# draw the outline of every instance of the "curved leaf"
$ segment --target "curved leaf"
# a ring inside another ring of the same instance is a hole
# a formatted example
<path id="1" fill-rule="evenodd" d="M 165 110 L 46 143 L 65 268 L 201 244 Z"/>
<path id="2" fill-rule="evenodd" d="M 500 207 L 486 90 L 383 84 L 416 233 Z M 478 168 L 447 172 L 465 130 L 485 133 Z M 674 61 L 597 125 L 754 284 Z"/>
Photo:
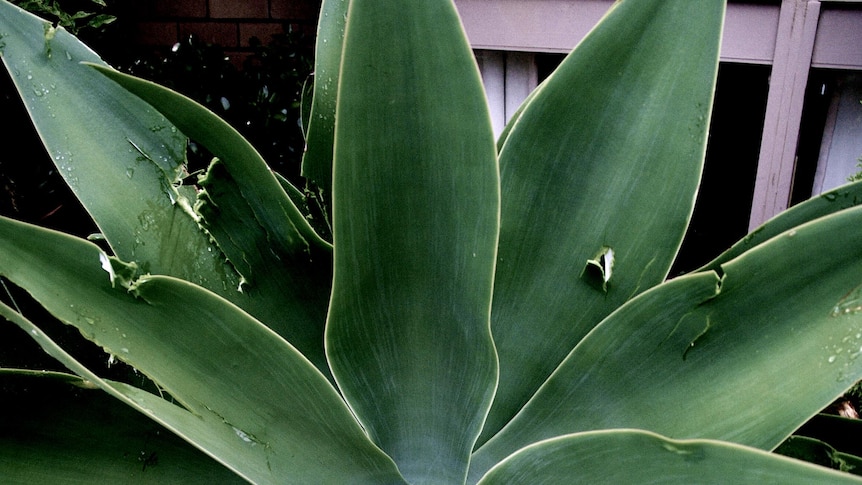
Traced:
<path id="1" fill-rule="evenodd" d="M 862 483 L 861 478 L 757 450 L 722 442 L 701 440 L 683 441 L 670 440 L 654 434 L 635 430 L 616 430 L 576 434 L 547 440 L 528 447 L 511 456 L 492 470 L 480 481 L 480 485 L 504 484 L 508 485 L 525 484 L 531 485 L 569 483 L 614 484 L 684 484 L 771 483 L 808 485 L 812 483 L 849 484 Z"/>
<path id="2" fill-rule="evenodd" d="M 126 261 L 135 261 L 144 272 L 172 275 L 200 284 L 226 296 L 235 291 L 240 279 L 188 213 L 194 194 L 179 186 L 185 160 L 186 138 L 159 113 L 109 80 L 80 62 L 102 63 L 98 56 L 60 27 L 54 31 L 50 24 L 2 0 L 0 4 L 0 31 L 3 35 L 2 57 L 43 142 L 59 171 L 83 205 L 92 216 L 116 255 Z"/>
<path id="3" fill-rule="evenodd" d="M 473 456 L 477 474 L 524 445 L 561 434 L 605 428 L 641 428 L 675 438 L 704 438 L 725 440 L 768 450 L 777 446 L 791 433 L 862 377 L 862 214 L 862 207 L 856 207 L 804 224 L 762 244 L 721 266 L 721 279 L 713 272 L 696 273 L 664 283 L 625 304 L 594 329 L 572 352 L 513 421 Z M 781 404 L 764 413 L 764 395 Z M 710 297 L 704 285 L 712 280 L 716 296 Z"/>
<path id="4" fill-rule="evenodd" d="M 410 482 L 463 482 L 470 453 L 493 395 L 497 369 L 489 325 L 489 317 L 498 226 L 499 186 L 493 134 L 477 68 L 451 0 L 396 0 L 384 2 L 357 0 L 351 2 L 338 97 L 334 174 L 334 284 L 326 337 L 327 351 L 335 378 L 350 405 L 374 441 L 394 459 Z"/>
<path id="5" fill-rule="evenodd" d="M 225 121 L 194 100 L 158 84 L 120 72 L 103 65 L 89 64 L 95 69 L 156 109 L 185 134 L 207 148 L 226 165 L 238 185 L 243 197 L 247 200 L 259 222 L 275 242 L 284 246 L 277 248 L 288 253 L 296 252 L 299 247 L 307 251 L 310 245 L 325 248 L 330 245 L 319 238 L 303 215 L 287 195 L 273 172 L 268 167 L 262 157 L 245 138 Z"/>
<path id="6" fill-rule="evenodd" d="M 195 446 L 248 480 L 261 483 L 271 483 L 275 479 L 270 475 L 273 471 L 269 448 L 258 446 L 253 437 L 226 422 L 223 417 L 215 413 L 195 414 L 161 397 L 123 383 L 103 379 L 93 373 L 60 347 L 35 325 L 7 306 L 0 302 L 0 314 L 24 330 L 50 355 L 84 379 L 66 375 L 58 375 L 59 379 L 69 380 L 76 385 L 88 389 L 99 388 L 145 415 Z M 336 482 L 343 480 L 346 473 L 353 473 L 357 479 L 367 479 L 377 483 L 404 483 L 391 469 L 367 475 L 356 470 L 345 470 L 336 468 L 327 470 L 296 470 L 303 480 L 318 480 L 328 478 Z M 285 477 L 275 477 L 280 481 Z"/>
<path id="7" fill-rule="evenodd" d="M 717 67 L 724 6 L 723 0 L 625 0 L 616 3 L 608 14 L 537 91 L 512 127 L 500 154 L 503 206 L 492 319 L 492 329 L 500 360 L 500 385 L 480 443 L 507 423 L 576 344 L 598 322 L 630 297 L 664 280 L 685 233 L 700 178 Z"/>
<path id="8" fill-rule="evenodd" d="M 93 66 L 102 73 L 165 114 L 172 123 L 218 157 L 200 183 L 204 190 L 197 194 L 196 212 L 202 217 L 201 222 L 243 278 L 241 291 L 246 295 L 233 295 L 232 300 L 282 335 L 310 359 L 324 373 L 329 374 L 323 347 L 323 336 L 331 282 L 331 246 L 318 236 L 256 150 L 233 128 L 197 102 L 159 85 L 100 66 Z"/>
<path id="9" fill-rule="evenodd" d="M 0 273 L 28 291 L 59 319 L 76 327 L 88 338 L 147 375 L 179 402 L 182 407 L 120 384 L 109 385 L 142 409 L 252 481 L 270 483 L 292 480 L 301 483 L 326 478 L 335 482 L 357 480 L 398 483 L 402 480 L 392 461 L 370 442 L 334 388 L 301 354 L 265 326 L 217 295 L 184 281 L 164 276 L 143 277 L 133 282 L 122 279 L 123 264 L 106 256 L 98 247 L 63 234 L 0 218 Z M 33 338 L 45 338 L 37 331 Z"/>
<path id="10" fill-rule="evenodd" d="M 240 289 L 243 297 L 236 296 L 235 302 L 286 339 L 306 356 L 325 374 L 330 374 L 323 347 L 323 336 L 332 272 L 331 251 L 327 248 L 310 249 L 302 243 L 299 247 L 285 247 L 262 226 L 248 200 L 243 197 L 239 185 L 222 162 L 216 159 L 210 166 L 205 176 L 199 182 L 201 189 L 195 209 L 202 217 L 201 221 L 243 277 Z"/>
<path id="11" fill-rule="evenodd" d="M 716 270 L 724 263 L 738 256 L 748 250 L 778 235 L 795 227 L 818 218 L 858 205 L 862 204 L 862 180 L 839 187 L 805 201 L 777 215 L 753 231 L 698 271 Z"/>

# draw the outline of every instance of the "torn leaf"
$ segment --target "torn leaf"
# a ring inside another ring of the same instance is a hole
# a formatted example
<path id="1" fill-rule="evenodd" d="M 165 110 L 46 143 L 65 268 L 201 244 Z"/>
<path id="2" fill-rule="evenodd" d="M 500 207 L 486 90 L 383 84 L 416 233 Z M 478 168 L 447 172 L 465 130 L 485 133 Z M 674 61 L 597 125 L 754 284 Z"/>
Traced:
<path id="1" fill-rule="evenodd" d="M 182 197 L 178 190 L 182 185 L 185 169 L 181 163 L 169 168 L 158 162 L 139 145 L 127 137 L 126 140 L 139 155 L 136 160 L 138 162 L 151 162 L 159 171 L 158 173 L 162 190 L 169 198 L 172 204 L 176 204 Z M 168 159 L 162 157 L 163 162 L 168 163 Z M 133 173 L 134 169 L 130 167 Z M 187 208 L 183 208 L 188 212 Z M 129 171 L 126 175 L 129 176 Z"/>
<path id="2" fill-rule="evenodd" d="M 137 264 L 133 262 L 126 263 L 104 252 L 100 252 L 100 260 L 102 268 L 108 273 L 112 287 L 116 287 L 118 282 L 122 288 L 129 289 L 137 276 L 138 270 Z"/>
<path id="3" fill-rule="evenodd" d="M 588 260 L 580 277 L 583 278 L 590 284 L 606 293 L 607 291 L 607 285 L 612 275 L 612 271 L 614 264 L 614 252 L 612 248 L 603 245 L 601 249 L 593 258 Z"/>
<path id="4" fill-rule="evenodd" d="M 45 54 L 47 58 L 52 58 L 52 53 L 51 42 L 54 38 L 56 34 L 57 28 L 50 24 L 45 23 L 44 28 Z"/>

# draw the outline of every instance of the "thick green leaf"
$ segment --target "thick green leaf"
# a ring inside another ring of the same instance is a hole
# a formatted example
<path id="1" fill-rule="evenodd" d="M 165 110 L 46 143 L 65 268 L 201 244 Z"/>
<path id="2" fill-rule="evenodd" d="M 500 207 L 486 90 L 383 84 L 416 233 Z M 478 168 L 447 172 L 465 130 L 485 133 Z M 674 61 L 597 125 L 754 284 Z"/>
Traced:
<path id="1" fill-rule="evenodd" d="M 331 273 L 330 248 L 316 236 L 255 151 L 235 130 L 195 103 L 175 93 L 101 67 L 115 79 L 150 96 L 148 100 L 183 124 L 181 129 L 195 136 L 233 168 L 230 174 L 208 177 L 206 233 L 193 220 L 201 216 L 192 207 L 197 196 L 190 187 L 175 187 L 182 175 L 186 138 L 175 125 L 137 97 L 79 62 L 101 63 L 96 56 L 64 31 L 57 31 L 49 42 L 45 40 L 43 22 L 2 2 L 0 20 L 15 28 L 8 37 L 2 56 L 12 72 L 49 152 L 77 154 L 54 157 L 73 189 L 92 214 L 119 258 L 137 262 L 141 271 L 176 276 L 198 283 L 238 304 L 291 341 L 324 372 L 328 373 L 322 342 Z M 28 95 L 29 84 L 43 86 L 49 83 L 56 87 Z M 46 45 L 51 45 L 51 57 L 45 54 Z M 210 239 L 211 234 L 218 240 L 218 247 Z M 222 248 L 232 264 L 225 262 Z"/>
<path id="2" fill-rule="evenodd" d="M 497 368 L 488 324 L 498 228 L 499 186 L 493 135 L 478 70 L 451 0 L 396 0 L 385 2 L 358 0 L 351 2 L 338 97 L 334 174 L 334 211 L 335 271 L 327 334 L 327 352 L 337 383 L 370 436 L 394 459 L 410 482 L 454 483 L 463 482 L 469 456 L 493 395 Z"/>
<path id="3" fill-rule="evenodd" d="M 597 323 L 626 300 L 664 280 L 685 233 L 700 177 L 716 73 L 724 7 L 723 0 L 624 0 L 618 3 L 539 89 L 513 125 L 500 154 L 502 201 L 501 231 L 491 327 L 500 358 L 500 385 L 480 443 L 508 422 L 575 345 Z"/>
<path id="4" fill-rule="evenodd" d="M 124 264 L 106 256 L 97 246 L 62 234 L 0 217 L 0 273 L 27 290 L 57 318 L 78 328 L 85 336 L 150 377 L 184 407 L 120 384 L 109 385 L 156 419 L 254 482 L 268 483 L 290 481 L 305 483 L 323 478 L 335 482 L 358 480 L 399 483 L 401 479 L 393 463 L 369 441 L 334 388 L 299 352 L 265 326 L 217 295 L 184 281 L 164 276 L 143 277 L 131 283 L 123 278 Z M 33 338 L 44 339 L 38 330 Z"/>
<path id="5" fill-rule="evenodd" d="M 283 336 L 309 358 L 324 373 L 329 374 L 323 347 L 323 337 L 331 280 L 331 246 L 318 236 L 256 150 L 233 128 L 197 102 L 159 85 L 103 67 L 95 66 L 102 73 L 164 113 L 172 123 L 218 157 L 200 183 L 205 190 L 197 194 L 196 214 L 202 217 L 201 222 L 243 278 L 242 295 L 232 295 L 232 300 Z"/>
<path id="6" fill-rule="evenodd" d="M 276 245 L 275 249 L 289 255 L 299 252 L 308 252 L 310 246 L 328 248 L 329 244 L 322 240 L 313 230 L 304 216 L 288 197 L 275 175 L 268 167 L 262 157 L 245 138 L 225 121 L 194 100 L 155 83 L 122 73 L 98 63 L 91 66 L 155 108 L 186 135 L 203 145 L 225 164 L 243 197 L 248 201 L 256 219 Z"/>
<path id="7" fill-rule="evenodd" d="M 189 214 L 193 192 L 177 185 L 183 174 L 186 138 L 157 111 L 80 62 L 102 63 L 99 57 L 60 27 L 54 31 L 51 25 L 5 1 L 0 1 L 0 41 L 2 57 L 48 151 L 61 174 L 95 221 L 116 255 L 124 260 L 137 262 L 142 271 L 176 276 L 200 284 L 225 295 L 235 292 L 239 279 Z"/>
<path id="8" fill-rule="evenodd" d="M 333 149 L 335 133 L 335 118 L 342 52 L 345 35 L 345 29 L 349 0 L 322 0 L 316 43 L 313 94 L 308 122 L 305 153 L 303 154 L 302 175 L 315 184 L 320 191 L 318 195 L 325 205 L 331 203 Z"/>
<path id="9" fill-rule="evenodd" d="M 814 483 L 847 484 L 862 483 L 858 477 L 757 450 L 723 442 L 702 440 L 694 441 L 673 441 L 648 432 L 630 430 L 617 430 L 575 434 L 543 441 L 520 451 L 497 466 L 481 481 L 481 485 L 504 484 L 508 485 L 523 484 L 528 485 L 571 483 L 610 484 L 767 484 L 793 484 L 806 485 Z"/>
<path id="10" fill-rule="evenodd" d="M 777 215 L 753 231 L 715 259 L 699 270 L 702 271 L 716 270 L 722 264 L 738 256 L 748 250 L 784 232 L 802 224 L 847 208 L 862 204 L 862 180 L 839 187 L 805 201 Z"/>
<path id="11" fill-rule="evenodd" d="M 0 475 L 5 483 L 52 483 L 56 484 L 91 483 L 180 483 L 187 484 L 230 483 L 245 483 L 241 478 L 142 415 L 98 390 L 84 390 L 90 384 L 75 376 L 52 374 L 35 374 L 0 370 L 0 397 L 3 403 L 3 416 L 0 420 Z"/>
<path id="12" fill-rule="evenodd" d="M 263 229 L 235 180 L 221 161 L 215 161 L 210 166 L 205 177 L 199 183 L 203 189 L 198 195 L 196 210 L 202 217 L 202 222 L 243 277 L 241 292 L 248 298 L 235 298 L 243 308 L 282 336 L 313 362 L 320 371 L 330 377 L 323 344 L 323 336 L 332 275 L 331 253 L 328 249 L 309 251 L 307 247 L 293 247 L 286 251 L 283 245 L 276 244 L 269 232 Z"/>
<path id="13" fill-rule="evenodd" d="M 722 266 L 720 281 L 716 272 L 701 272 L 671 280 L 630 301 L 600 324 L 581 342 L 510 424 L 475 453 L 476 475 L 522 446 L 561 434 L 607 428 L 644 428 L 671 437 L 721 439 L 768 450 L 778 446 L 786 437 L 862 377 L 862 208 L 857 206 L 797 227 L 750 250 Z"/>

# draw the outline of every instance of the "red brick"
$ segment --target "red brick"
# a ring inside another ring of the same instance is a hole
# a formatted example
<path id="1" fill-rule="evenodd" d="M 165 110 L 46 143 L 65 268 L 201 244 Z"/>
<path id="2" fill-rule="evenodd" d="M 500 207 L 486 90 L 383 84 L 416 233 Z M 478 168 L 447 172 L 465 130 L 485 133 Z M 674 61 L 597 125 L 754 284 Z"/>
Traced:
<path id="1" fill-rule="evenodd" d="M 178 28 L 176 22 L 142 22 L 137 24 L 136 43 L 143 46 L 170 46 L 178 41 Z"/>
<path id="2" fill-rule="evenodd" d="M 206 0 L 184 0 L 180 1 L 174 0 L 155 0 L 155 6 L 154 11 L 157 16 L 166 17 L 194 17 L 203 18 L 207 16 L 206 5 Z"/>
<path id="3" fill-rule="evenodd" d="M 222 23 L 216 22 L 184 22 L 179 24 L 179 32 L 181 37 L 184 38 L 190 35 L 194 35 L 202 41 L 206 43 L 215 44 L 227 48 L 235 47 L 239 45 L 237 36 L 238 32 L 237 25 L 232 22 L 226 22 Z"/>
<path id="4" fill-rule="evenodd" d="M 270 13 L 273 19 L 315 20 L 319 13 L 321 4 L 320 0 L 271 0 L 270 9 Z"/>
<path id="5" fill-rule="evenodd" d="M 268 5 L 267 0 L 210 0 L 210 16 L 213 18 L 231 18 L 242 19 L 265 18 L 269 18 Z"/>
<path id="6" fill-rule="evenodd" d="M 239 23 L 239 36 L 241 45 L 246 47 L 250 46 L 249 39 L 252 37 L 256 37 L 265 45 L 271 41 L 271 37 L 276 34 L 280 34 L 284 32 L 284 28 L 282 24 L 278 23 Z"/>

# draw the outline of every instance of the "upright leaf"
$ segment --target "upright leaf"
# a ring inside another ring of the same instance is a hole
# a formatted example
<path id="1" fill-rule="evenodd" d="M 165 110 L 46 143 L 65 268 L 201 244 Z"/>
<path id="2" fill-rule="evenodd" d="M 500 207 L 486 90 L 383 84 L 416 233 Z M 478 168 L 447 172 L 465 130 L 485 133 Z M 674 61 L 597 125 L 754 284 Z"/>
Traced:
<path id="1" fill-rule="evenodd" d="M 404 476 L 413 483 L 462 483 L 471 451 L 480 430 L 494 390 L 497 365 L 488 325 L 499 218 L 499 184 L 493 136 L 478 70 L 451 0 L 396 0 L 384 2 L 354 0 L 350 7 L 338 97 L 334 174 L 334 284 L 327 330 L 327 355 L 343 394 L 373 440 L 395 460 Z"/>
<path id="2" fill-rule="evenodd" d="M 685 233 L 700 178 L 716 72 L 724 6 L 723 0 L 624 0 L 615 4 L 610 12 L 539 89 L 512 126 L 500 153 L 502 192 L 501 231 L 492 316 L 492 329 L 500 360 L 500 386 L 480 442 L 488 438 L 508 422 L 573 347 L 598 322 L 630 297 L 664 280 Z"/>
<path id="3" fill-rule="evenodd" d="M 320 13 L 315 52 L 314 83 L 306 140 L 306 151 L 303 156 L 302 174 L 319 188 L 325 203 L 329 203 L 332 185 L 332 170 L 336 104 L 340 72 L 340 68 L 349 0 L 323 0 Z"/>

